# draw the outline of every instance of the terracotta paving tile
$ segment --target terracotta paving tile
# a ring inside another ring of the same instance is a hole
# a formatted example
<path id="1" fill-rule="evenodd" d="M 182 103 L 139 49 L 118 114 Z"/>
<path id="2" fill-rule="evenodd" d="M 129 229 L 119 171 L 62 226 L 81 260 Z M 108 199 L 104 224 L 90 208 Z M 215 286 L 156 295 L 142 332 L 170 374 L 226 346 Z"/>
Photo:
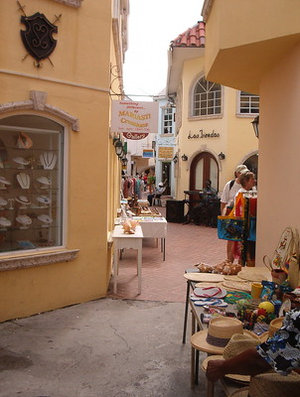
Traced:
<path id="1" fill-rule="evenodd" d="M 142 264 L 142 291 L 140 295 L 137 295 L 137 281 L 136 266 L 137 254 L 135 250 L 126 250 L 119 264 L 118 287 L 117 294 L 113 294 L 112 280 L 109 287 L 108 296 L 121 299 L 149 300 L 154 301 L 185 302 L 186 282 L 183 276 L 185 269 L 193 267 L 195 263 L 203 262 L 211 264 L 215 264 L 220 262 L 226 258 L 226 241 L 217 239 L 217 229 L 208 227 L 191 224 L 181 224 L 168 222 L 168 231 L 166 241 L 166 260 L 163 262 L 163 257 L 160 247 L 156 247 L 153 239 L 145 239 L 143 243 Z M 165 215 L 165 207 L 158 207 L 162 214 Z"/>

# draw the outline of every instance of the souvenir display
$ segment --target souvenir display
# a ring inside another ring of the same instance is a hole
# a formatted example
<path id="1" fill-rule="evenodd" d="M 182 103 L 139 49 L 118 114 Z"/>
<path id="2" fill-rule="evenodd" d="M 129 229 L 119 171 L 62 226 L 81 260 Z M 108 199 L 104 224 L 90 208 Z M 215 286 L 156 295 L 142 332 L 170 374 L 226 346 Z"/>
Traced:
<path id="1" fill-rule="evenodd" d="M 47 188 L 51 183 L 51 182 L 50 178 L 44 176 L 40 176 L 42 177 L 38 177 L 36 180 L 42 185 L 42 188 Z"/>
<path id="2" fill-rule="evenodd" d="M 53 220 L 49 215 L 43 214 L 41 215 L 40 215 L 37 217 L 43 224 L 48 226 L 49 225 L 53 222 Z"/>
<path id="3" fill-rule="evenodd" d="M 0 217 L 0 227 L 10 227 L 11 225 L 11 221 L 8 219 L 4 217 Z"/>
<path id="4" fill-rule="evenodd" d="M 24 149 L 28 149 L 32 147 L 33 145 L 33 143 L 31 139 L 27 134 L 23 132 L 19 132 L 19 133 L 16 144 L 17 148 Z"/>
<path id="5" fill-rule="evenodd" d="M 31 162 L 22 157 L 16 157 L 12 159 L 14 160 L 13 161 L 23 168 L 24 168 L 24 166 L 31 164 L 29 163 Z"/>
<path id="6" fill-rule="evenodd" d="M 28 205 L 32 204 L 31 203 L 26 196 L 21 195 L 17 197 L 16 196 L 15 201 L 18 202 L 20 204 L 24 205 L 24 206 Z"/>
<path id="7" fill-rule="evenodd" d="M 4 176 L 0 176 L 0 184 L 7 185 L 11 185 L 11 181 L 10 183 Z"/>
<path id="8" fill-rule="evenodd" d="M 29 189 L 30 185 L 30 178 L 28 174 L 24 173 L 18 173 L 16 177 L 18 182 L 22 189 Z"/>
<path id="9" fill-rule="evenodd" d="M 44 152 L 44 153 L 40 155 L 40 161 L 44 169 L 52 170 L 55 167 L 57 159 L 57 155 L 55 153 L 51 152 Z"/>
<path id="10" fill-rule="evenodd" d="M 0 207 L 5 207 L 8 203 L 4 198 L 0 197 Z"/>
<path id="11" fill-rule="evenodd" d="M 18 215 L 20 216 L 16 217 L 16 221 L 25 227 L 27 227 L 32 224 L 32 220 L 29 216 L 25 215 Z"/>
<path id="12" fill-rule="evenodd" d="M 49 205 L 51 203 L 51 199 L 48 197 L 44 195 L 40 195 L 42 196 L 38 196 L 36 199 L 40 204 Z"/>
<path id="13" fill-rule="evenodd" d="M 35 131 L 31 134 L 29 128 L 24 132 L 15 126 L 13 131 L 0 131 L 0 234 L 0 251 L 5 252 L 55 246 L 60 246 L 62 242 L 62 234 L 55 231 L 62 228 L 61 203 L 60 197 L 63 193 L 63 186 L 58 174 L 62 171 L 58 160 L 61 149 L 59 133 L 53 132 Z"/>

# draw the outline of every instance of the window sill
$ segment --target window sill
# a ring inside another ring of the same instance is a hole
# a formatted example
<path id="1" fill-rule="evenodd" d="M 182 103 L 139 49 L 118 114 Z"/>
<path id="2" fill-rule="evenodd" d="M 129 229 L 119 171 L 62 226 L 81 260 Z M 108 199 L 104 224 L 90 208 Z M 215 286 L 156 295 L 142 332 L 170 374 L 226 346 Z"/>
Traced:
<path id="1" fill-rule="evenodd" d="M 238 113 L 237 112 L 236 117 L 241 118 L 252 118 L 252 119 L 259 115 L 259 113 Z"/>
<path id="2" fill-rule="evenodd" d="M 21 255 L 16 256 L 7 258 L 0 258 L 0 271 L 4 271 L 22 269 L 46 265 L 53 264 L 61 262 L 68 262 L 76 259 L 79 249 L 75 250 L 63 250 L 51 252 L 35 254 Z"/>
<path id="3" fill-rule="evenodd" d="M 195 116 L 189 116 L 188 120 L 191 121 L 207 120 L 212 119 L 219 119 L 223 118 L 223 114 L 214 114 L 216 115 L 211 115 Z"/>

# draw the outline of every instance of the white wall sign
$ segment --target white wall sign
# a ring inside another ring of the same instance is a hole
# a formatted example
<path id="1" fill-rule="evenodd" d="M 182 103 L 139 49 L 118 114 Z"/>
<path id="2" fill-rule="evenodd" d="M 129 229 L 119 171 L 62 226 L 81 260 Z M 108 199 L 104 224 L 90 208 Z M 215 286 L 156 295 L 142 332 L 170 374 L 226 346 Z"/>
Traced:
<path id="1" fill-rule="evenodd" d="M 158 127 L 158 102 L 144 102 L 122 101 L 112 101 L 111 131 L 115 133 L 121 133 L 128 139 L 139 140 L 145 138 L 150 133 L 157 133 Z"/>

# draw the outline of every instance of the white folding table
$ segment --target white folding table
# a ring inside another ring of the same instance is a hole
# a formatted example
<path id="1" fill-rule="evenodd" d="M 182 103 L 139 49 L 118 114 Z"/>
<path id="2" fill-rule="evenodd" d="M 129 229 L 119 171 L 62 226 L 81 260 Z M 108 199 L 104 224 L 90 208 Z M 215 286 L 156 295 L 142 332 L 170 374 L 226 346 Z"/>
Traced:
<path id="1" fill-rule="evenodd" d="M 163 217 L 146 217 L 139 216 L 141 217 L 133 217 L 134 220 L 137 220 L 142 228 L 144 238 L 150 238 L 161 239 L 161 249 L 163 253 L 163 259 L 165 262 L 165 239 L 167 235 L 167 222 L 165 218 Z"/>
<path id="2" fill-rule="evenodd" d="M 113 275 L 114 281 L 114 293 L 118 292 L 117 291 L 117 279 L 119 263 L 118 264 L 119 258 L 119 250 L 126 249 L 137 249 L 137 264 L 138 286 L 138 294 L 142 293 L 141 292 L 141 281 L 142 259 L 142 246 L 143 234 L 141 226 L 136 226 L 135 234 L 125 234 L 121 225 L 117 225 L 114 229 L 112 235 L 114 246 L 114 256 L 113 260 L 114 276 Z"/>

